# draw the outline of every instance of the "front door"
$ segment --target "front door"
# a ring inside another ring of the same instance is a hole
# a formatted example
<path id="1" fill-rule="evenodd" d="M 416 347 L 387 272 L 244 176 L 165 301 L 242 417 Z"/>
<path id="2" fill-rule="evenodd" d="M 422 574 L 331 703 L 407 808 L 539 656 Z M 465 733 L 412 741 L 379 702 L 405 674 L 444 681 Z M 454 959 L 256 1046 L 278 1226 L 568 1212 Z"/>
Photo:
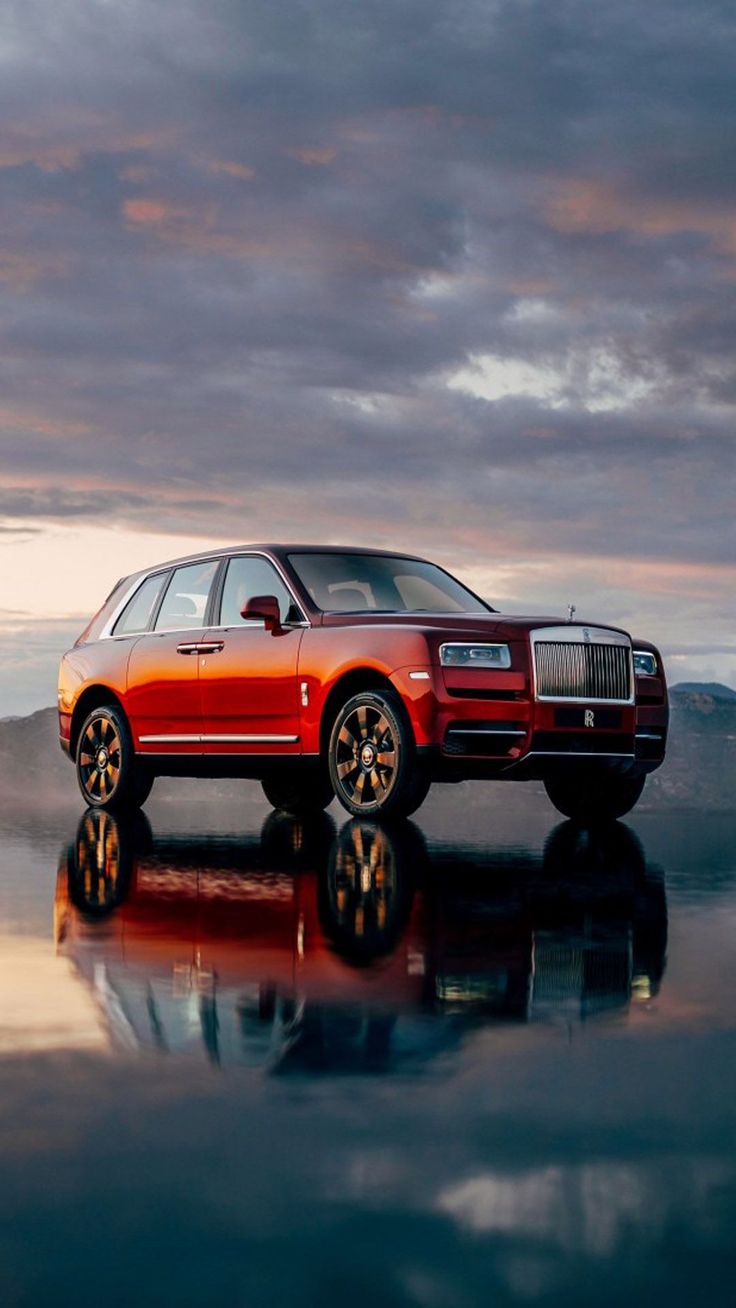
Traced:
<path id="1" fill-rule="evenodd" d="M 205 754 L 297 754 L 301 752 L 297 674 L 299 648 L 304 628 L 282 625 L 302 616 L 295 611 L 292 596 L 273 564 L 261 555 L 239 555 L 229 559 L 224 579 L 218 623 L 204 634 L 214 651 L 198 658 L 203 720 L 203 747 Z M 276 631 L 267 630 L 261 621 L 244 621 L 240 613 L 247 599 L 266 594 L 278 597 L 282 627 Z"/>
<path id="2" fill-rule="evenodd" d="M 199 682 L 200 651 L 205 635 L 205 618 L 209 594 L 219 561 L 208 560 L 175 569 L 170 578 L 152 631 L 140 637 L 132 649 L 128 667 L 128 685 L 126 703 L 133 731 L 136 751 L 142 754 L 198 754 L 202 752 L 202 715 Z"/>

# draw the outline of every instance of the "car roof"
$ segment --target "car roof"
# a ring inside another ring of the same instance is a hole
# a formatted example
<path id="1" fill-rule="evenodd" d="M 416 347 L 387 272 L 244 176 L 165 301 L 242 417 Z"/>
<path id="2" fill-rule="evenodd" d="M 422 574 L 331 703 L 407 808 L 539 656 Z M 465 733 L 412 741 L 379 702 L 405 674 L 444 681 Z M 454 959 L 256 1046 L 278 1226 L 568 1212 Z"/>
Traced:
<path id="1" fill-rule="evenodd" d="M 403 551 L 387 550 L 371 547 L 316 544 L 254 543 L 225 545 L 212 549 L 198 552 L 153 564 L 132 575 L 140 575 L 190 563 L 240 552 L 257 552 L 269 554 L 280 559 L 291 553 L 348 554 L 408 559 L 423 562 L 421 557 Z"/>

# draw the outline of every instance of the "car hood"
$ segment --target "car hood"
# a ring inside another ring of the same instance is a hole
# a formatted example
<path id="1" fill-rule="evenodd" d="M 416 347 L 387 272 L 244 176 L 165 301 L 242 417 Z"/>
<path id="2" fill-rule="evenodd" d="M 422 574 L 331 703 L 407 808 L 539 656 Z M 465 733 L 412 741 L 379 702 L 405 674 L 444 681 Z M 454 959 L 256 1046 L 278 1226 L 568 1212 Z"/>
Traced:
<path id="1" fill-rule="evenodd" d="M 532 630 L 547 626 L 580 628 L 588 626 L 629 635 L 623 629 L 604 623 L 597 622 L 568 624 L 565 618 L 558 616 L 507 615 L 502 613 L 476 614 L 431 614 L 427 613 L 383 614 L 369 612 L 350 614 L 323 614 L 323 625 L 350 626 L 376 625 L 410 627 L 414 630 L 458 636 L 466 635 L 472 638 L 516 640 L 523 639 Z"/>

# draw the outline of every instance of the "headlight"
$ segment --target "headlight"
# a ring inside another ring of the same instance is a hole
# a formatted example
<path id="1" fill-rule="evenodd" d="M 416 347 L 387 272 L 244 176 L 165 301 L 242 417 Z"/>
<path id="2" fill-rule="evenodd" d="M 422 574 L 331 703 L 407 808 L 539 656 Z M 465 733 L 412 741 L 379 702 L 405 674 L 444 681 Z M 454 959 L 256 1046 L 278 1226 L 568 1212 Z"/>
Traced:
<path id="1" fill-rule="evenodd" d="M 511 665 L 511 656 L 509 646 L 505 644 L 452 643 L 440 645 L 440 662 L 442 666 L 451 667 L 489 669 L 508 669 Z"/>
<path id="2" fill-rule="evenodd" d="M 633 663 L 635 674 L 642 675 L 655 675 L 657 672 L 657 662 L 656 657 L 652 652 L 633 650 Z"/>

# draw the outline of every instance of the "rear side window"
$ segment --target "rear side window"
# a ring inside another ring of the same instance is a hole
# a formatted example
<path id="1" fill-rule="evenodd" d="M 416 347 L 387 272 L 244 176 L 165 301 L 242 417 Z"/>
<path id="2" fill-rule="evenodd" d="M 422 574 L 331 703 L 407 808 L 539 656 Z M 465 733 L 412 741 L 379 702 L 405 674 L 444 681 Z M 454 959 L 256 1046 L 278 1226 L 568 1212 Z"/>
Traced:
<path id="1" fill-rule="evenodd" d="M 162 573 L 151 577 L 144 581 L 129 601 L 119 618 L 113 630 L 113 635 L 125 635 L 146 631 L 168 574 Z"/>
<path id="2" fill-rule="evenodd" d="M 224 626 L 244 625 L 241 610 L 247 600 L 264 595 L 275 595 L 279 602 L 281 623 L 302 617 L 294 606 L 290 593 L 274 567 L 267 559 L 256 556 L 236 556 L 229 561 L 222 596 L 220 624 Z"/>
<path id="3" fill-rule="evenodd" d="M 177 630 L 204 626 L 208 598 L 214 576 L 220 560 L 210 560 L 181 567 L 174 571 L 169 584 L 155 624 L 155 631 Z"/>
<path id="4" fill-rule="evenodd" d="M 118 580 L 103 604 L 90 621 L 75 643 L 79 645 L 88 642 L 96 641 L 120 602 L 120 591 L 127 581 L 127 576 Z"/>

